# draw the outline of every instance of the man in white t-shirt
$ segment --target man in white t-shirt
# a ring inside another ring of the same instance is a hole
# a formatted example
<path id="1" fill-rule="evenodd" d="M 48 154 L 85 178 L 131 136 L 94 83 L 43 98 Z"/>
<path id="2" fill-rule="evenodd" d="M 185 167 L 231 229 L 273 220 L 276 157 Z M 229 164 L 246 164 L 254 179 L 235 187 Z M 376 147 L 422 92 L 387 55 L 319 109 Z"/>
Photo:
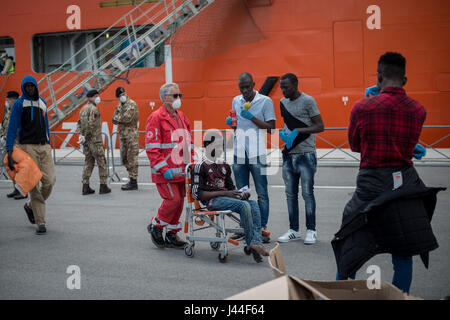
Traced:
<path id="1" fill-rule="evenodd" d="M 260 208 L 261 216 L 261 227 L 266 230 L 269 214 L 269 203 L 266 172 L 266 132 L 271 133 L 271 129 L 275 129 L 275 121 L 276 119 L 272 99 L 254 90 L 255 83 L 252 77 L 249 73 L 242 73 L 239 77 L 238 84 L 241 95 L 234 97 L 232 104 L 232 109 L 236 110 L 237 118 L 237 127 L 233 127 L 235 130 L 233 171 L 238 190 L 245 186 L 249 186 L 249 177 L 251 172 L 258 197 L 258 204 Z M 263 242 L 267 244 L 270 240 L 267 236 L 263 236 Z M 246 111 L 244 105 L 250 101 L 250 108 Z M 227 124 L 231 126 L 231 118 L 227 118 Z"/>

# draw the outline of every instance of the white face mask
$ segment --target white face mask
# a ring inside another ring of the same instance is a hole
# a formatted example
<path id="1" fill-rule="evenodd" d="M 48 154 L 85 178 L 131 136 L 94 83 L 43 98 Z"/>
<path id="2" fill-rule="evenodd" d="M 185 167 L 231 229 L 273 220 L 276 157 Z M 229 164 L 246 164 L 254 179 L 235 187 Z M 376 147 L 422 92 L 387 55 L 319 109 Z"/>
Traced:
<path id="1" fill-rule="evenodd" d="M 101 102 L 101 98 L 100 97 L 96 97 L 94 101 L 96 103 L 94 104 L 99 104 Z"/>
<path id="2" fill-rule="evenodd" d="M 125 103 L 127 99 L 127 97 L 125 96 L 120 96 L 119 100 L 121 101 L 119 102 Z"/>
<path id="3" fill-rule="evenodd" d="M 172 104 L 172 106 L 175 110 L 180 108 L 181 106 L 181 99 L 179 98 L 175 100 Z"/>
<path id="4" fill-rule="evenodd" d="M 5 101 L 5 108 L 8 109 L 9 107 L 9 102 L 7 101 Z"/>

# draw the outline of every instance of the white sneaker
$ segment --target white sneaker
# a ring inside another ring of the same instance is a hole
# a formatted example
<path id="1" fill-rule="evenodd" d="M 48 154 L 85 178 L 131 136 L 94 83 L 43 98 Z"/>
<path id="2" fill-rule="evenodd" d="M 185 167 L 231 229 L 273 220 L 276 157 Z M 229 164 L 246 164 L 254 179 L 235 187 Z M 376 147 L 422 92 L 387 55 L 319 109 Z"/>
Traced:
<path id="1" fill-rule="evenodd" d="M 301 240 L 300 233 L 291 229 L 289 229 L 286 233 L 278 238 L 278 242 L 283 242 L 283 243 L 296 240 Z"/>
<path id="2" fill-rule="evenodd" d="M 304 239 L 304 244 L 316 244 L 317 232 L 312 230 L 307 230 L 306 232 L 305 241 Z"/>

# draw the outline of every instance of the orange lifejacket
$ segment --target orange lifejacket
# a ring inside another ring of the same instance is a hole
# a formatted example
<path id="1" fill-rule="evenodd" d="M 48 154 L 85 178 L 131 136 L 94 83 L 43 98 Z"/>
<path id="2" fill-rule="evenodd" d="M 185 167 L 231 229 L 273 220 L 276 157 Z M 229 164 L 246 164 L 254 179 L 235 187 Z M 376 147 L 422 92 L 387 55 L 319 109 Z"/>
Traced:
<path id="1" fill-rule="evenodd" d="M 12 171 L 8 166 L 8 160 L 6 155 L 3 162 L 4 162 L 7 172 L 11 180 L 15 182 L 15 186 L 20 193 L 25 196 L 38 184 L 42 177 L 42 174 L 39 168 L 32 158 L 27 153 L 22 150 L 18 148 L 14 147 L 13 150 L 12 157 L 18 164 L 14 164 L 15 170 Z"/>

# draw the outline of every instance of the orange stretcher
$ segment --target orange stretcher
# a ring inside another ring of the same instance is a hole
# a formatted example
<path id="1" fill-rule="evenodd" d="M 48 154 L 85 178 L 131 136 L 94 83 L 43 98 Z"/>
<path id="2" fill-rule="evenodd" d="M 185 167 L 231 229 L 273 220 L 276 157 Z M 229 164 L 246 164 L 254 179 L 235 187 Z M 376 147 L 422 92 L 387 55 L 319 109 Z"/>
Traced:
<path id="1" fill-rule="evenodd" d="M 8 166 L 8 162 L 7 153 L 5 156 L 3 162 L 6 168 L 7 174 L 12 181 L 14 181 L 16 189 L 20 192 L 22 196 L 27 196 L 28 193 L 38 184 L 42 177 L 42 173 L 37 165 L 28 153 L 18 148 L 14 147 L 12 155 L 13 160 L 17 162 L 17 164 L 14 164 L 15 170 L 11 170 Z"/>

